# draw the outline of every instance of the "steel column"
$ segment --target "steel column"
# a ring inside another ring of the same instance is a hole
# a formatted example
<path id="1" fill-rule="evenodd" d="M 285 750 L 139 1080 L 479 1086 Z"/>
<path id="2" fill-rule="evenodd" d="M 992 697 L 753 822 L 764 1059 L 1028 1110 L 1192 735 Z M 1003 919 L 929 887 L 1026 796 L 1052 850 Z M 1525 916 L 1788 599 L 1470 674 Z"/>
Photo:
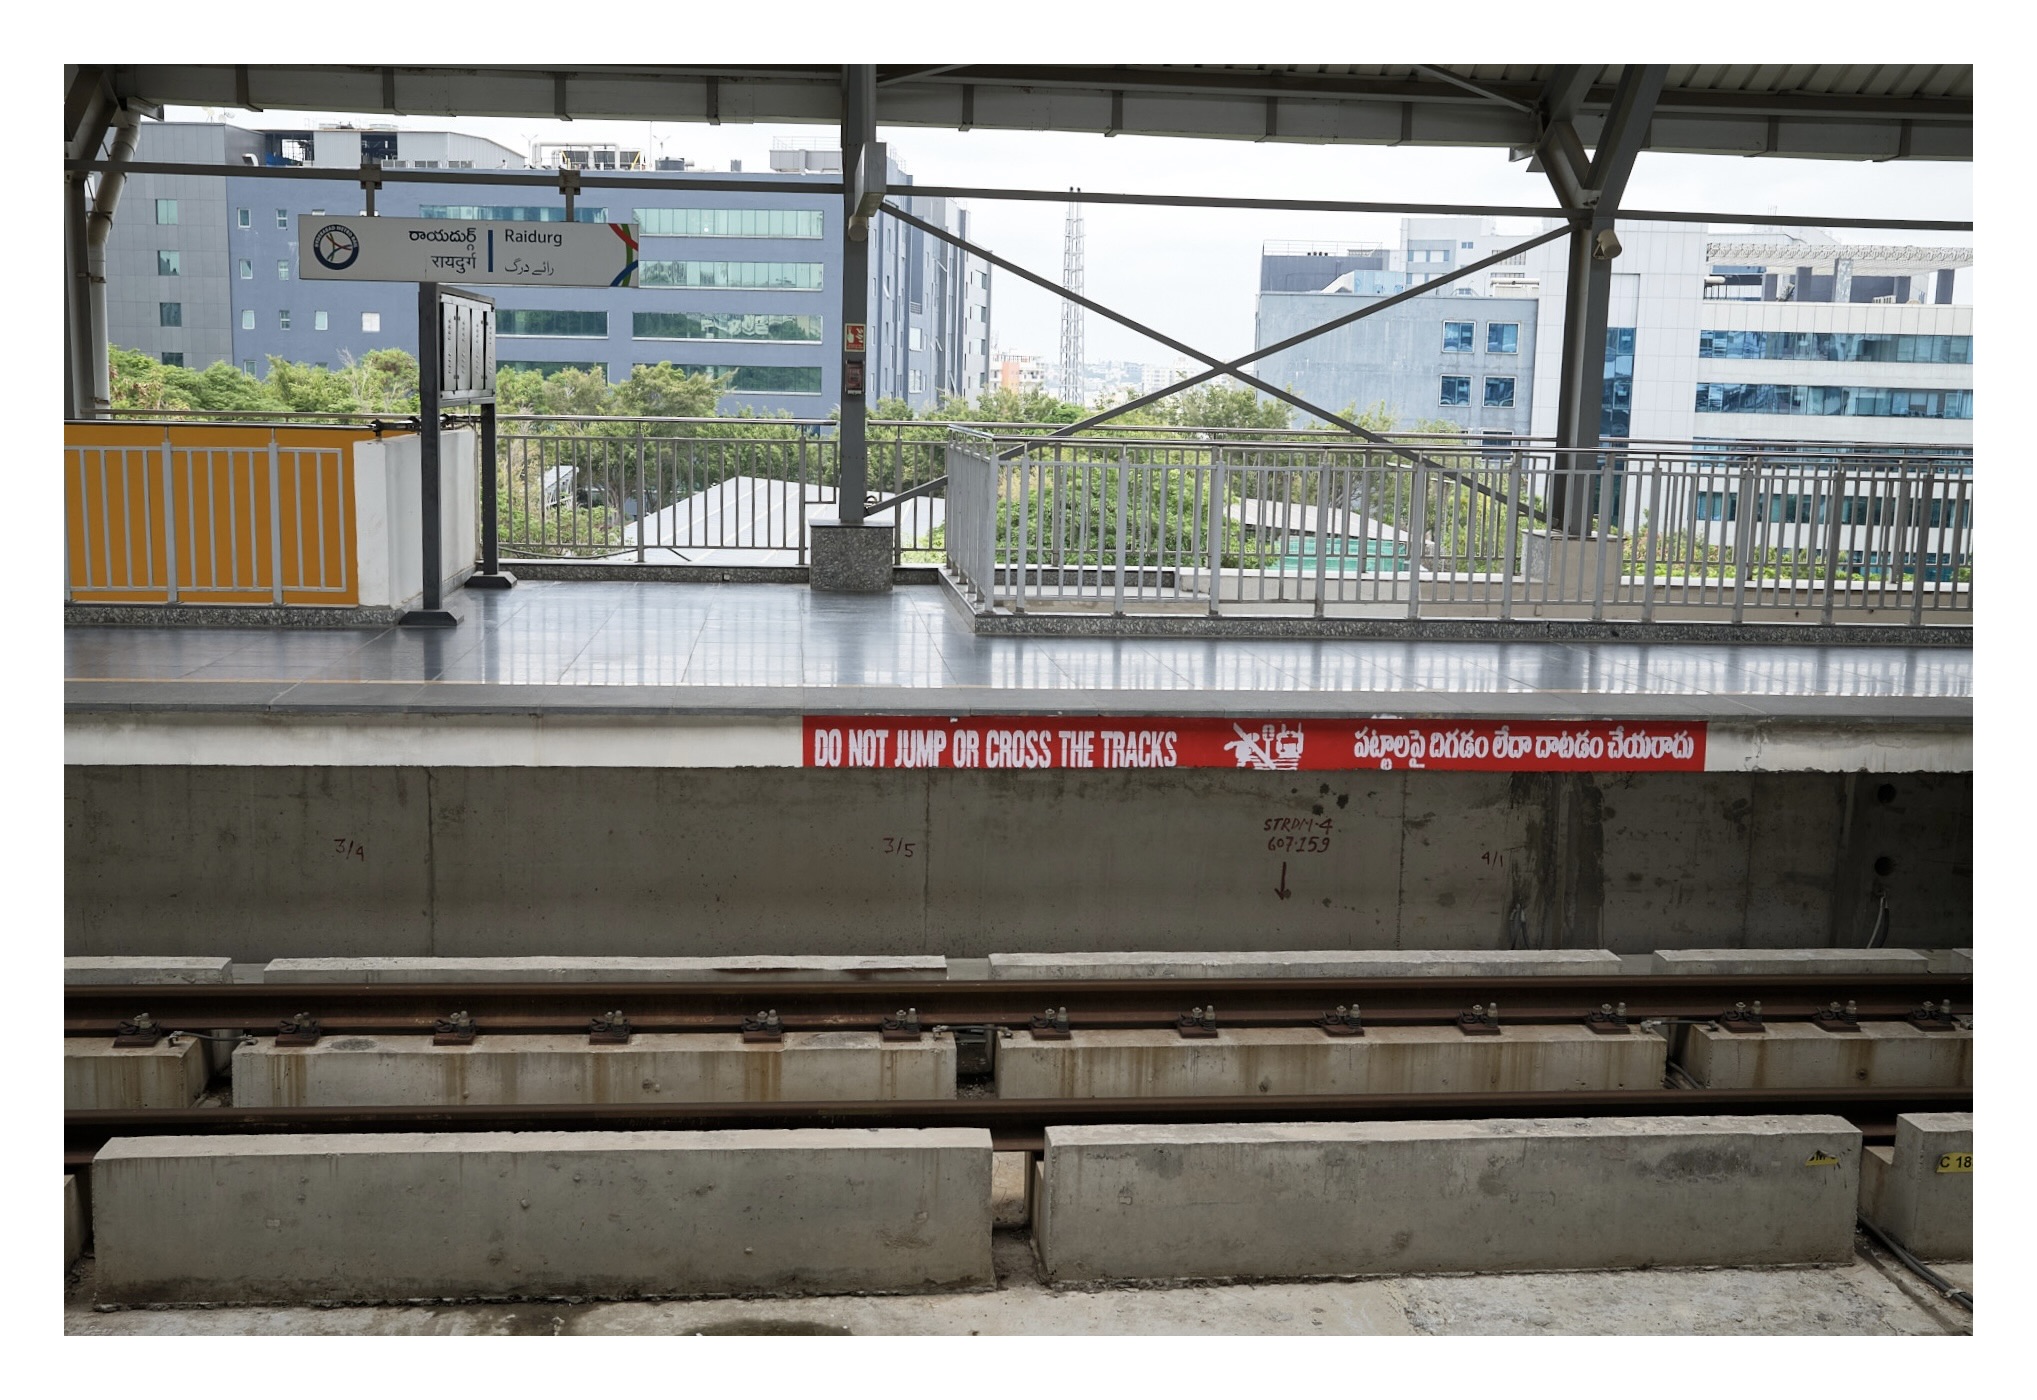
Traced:
<path id="1" fill-rule="evenodd" d="M 458 620 L 443 607 L 440 405 L 440 376 L 442 360 L 439 313 L 439 283 L 420 283 L 418 287 L 421 545 L 422 549 L 422 598 L 420 608 L 404 613 L 400 626 L 452 627 Z"/>
<path id="2" fill-rule="evenodd" d="M 868 230 L 852 228 L 860 194 L 852 177 L 860 168 L 866 146 L 875 141 L 875 65 L 844 65 L 841 139 L 844 197 L 841 220 L 842 276 L 839 323 L 843 328 L 856 323 L 868 327 L 870 266 Z M 872 391 L 866 371 L 874 337 L 866 339 L 862 351 L 843 351 L 838 444 L 838 520 L 846 525 L 863 523 L 868 474 L 866 428 L 868 394 Z M 846 383 L 852 368 L 865 376 L 861 392 L 852 392 Z"/>

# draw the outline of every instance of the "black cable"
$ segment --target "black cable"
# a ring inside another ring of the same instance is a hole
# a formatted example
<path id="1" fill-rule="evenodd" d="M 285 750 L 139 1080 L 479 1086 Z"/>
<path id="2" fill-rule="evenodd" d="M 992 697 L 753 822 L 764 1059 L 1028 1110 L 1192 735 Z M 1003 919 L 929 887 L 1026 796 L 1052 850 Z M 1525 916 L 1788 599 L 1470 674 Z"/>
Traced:
<path id="1" fill-rule="evenodd" d="M 1922 1278 L 1947 1299 L 1971 1312 L 1974 1308 L 1970 1291 L 1958 1287 L 1928 1267 L 1881 1231 L 1864 1214 L 1857 1217 L 1861 1227 L 1911 1271 Z"/>

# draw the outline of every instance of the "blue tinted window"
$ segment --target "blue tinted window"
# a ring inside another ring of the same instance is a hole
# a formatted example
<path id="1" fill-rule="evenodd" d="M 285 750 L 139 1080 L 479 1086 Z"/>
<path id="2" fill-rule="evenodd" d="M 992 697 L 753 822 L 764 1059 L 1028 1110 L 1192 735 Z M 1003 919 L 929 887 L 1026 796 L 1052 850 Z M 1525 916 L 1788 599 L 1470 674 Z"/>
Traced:
<path id="1" fill-rule="evenodd" d="M 1487 377 L 1484 382 L 1484 407 L 1514 407 L 1515 379 L 1511 377 Z"/>
<path id="2" fill-rule="evenodd" d="M 1972 340 L 1971 336 L 1705 330 L 1700 332 L 1700 358 L 1880 363 L 1972 363 Z"/>
<path id="3" fill-rule="evenodd" d="M 1441 380 L 1441 392 L 1439 402 L 1443 405 L 1468 405 L 1470 401 L 1470 378 L 1466 376 L 1443 376 Z"/>
<path id="4" fill-rule="evenodd" d="M 1803 416 L 1899 417 L 1966 420 L 1972 418 L 1972 391 L 1967 389 L 1914 389 L 1840 386 L 1701 383 L 1696 388 L 1695 410 L 1701 413 L 1746 413 Z"/>
<path id="5" fill-rule="evenodd" d="M 1445 321 L 1443 328 L 1444 332 L 1443 349 L 1447 352 L 1461 351 L 1466 353 L 1474 349 L 1474 322 Z"/>
<path id="6" fill-rule="evenodd" d="M 1518 339 L 1519 327 L 1517 323 L 1488 323 L 1487 353 L 1499 353 L 1512 354 L 1518 353 Z"/>

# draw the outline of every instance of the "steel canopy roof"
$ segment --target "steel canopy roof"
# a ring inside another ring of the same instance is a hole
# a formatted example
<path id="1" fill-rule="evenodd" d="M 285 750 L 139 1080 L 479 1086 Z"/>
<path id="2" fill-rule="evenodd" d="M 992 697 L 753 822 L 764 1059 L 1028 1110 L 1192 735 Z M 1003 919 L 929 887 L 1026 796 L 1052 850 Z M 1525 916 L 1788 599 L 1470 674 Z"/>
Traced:
<path id="1" fill-rule="evenodd" d="M 1308 143 L 1525 148 L 1541 134 L 1537 105 L 1557 65 L 989 65 L 878 67 L 877 119 L 879 125 L 1094 132 Z M 841 113 L 840 66 L 550 66 L 142 65 L 102 67 L 115 95 L 142 106 L 180 105 L 406 115 L 837 124 Z M 1970 64 L 1672 64 L 1642 149 L 1660 152 L 1862 160 L 1972 158 L 1972 68 Z M 1601 64 L 1573 119 L 1587 146 L 1597 137 L 1622 66 Z"/>

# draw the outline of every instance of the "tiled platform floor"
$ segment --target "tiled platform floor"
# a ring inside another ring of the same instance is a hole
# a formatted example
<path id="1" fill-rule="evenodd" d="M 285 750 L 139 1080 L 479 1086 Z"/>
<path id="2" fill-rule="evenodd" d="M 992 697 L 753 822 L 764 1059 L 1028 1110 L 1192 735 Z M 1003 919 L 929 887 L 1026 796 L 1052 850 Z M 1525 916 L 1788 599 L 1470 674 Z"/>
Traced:
<path id="1" fill-rule="evenodd" d="M 1973 653 L 1955 648 L 1644 643 L 1276 640 L 1123 640 L 976 636 L 930 586 L 867 597 L 817 594 L 798 584 L 525 582 L 507 593 L 454 593 L 461 626 L 447 631 L 152 628 L 70 628 L 65 637 L 67 699 L 72 708 L 242 707 L 315 710 L 674 709 L 795 710 L 907 704 L 911 709 L 1220 712 L 1241 703 L 1265 713 L 1364 708 L 1376 713 L 1721 716 L 1970 718 Z"/>

